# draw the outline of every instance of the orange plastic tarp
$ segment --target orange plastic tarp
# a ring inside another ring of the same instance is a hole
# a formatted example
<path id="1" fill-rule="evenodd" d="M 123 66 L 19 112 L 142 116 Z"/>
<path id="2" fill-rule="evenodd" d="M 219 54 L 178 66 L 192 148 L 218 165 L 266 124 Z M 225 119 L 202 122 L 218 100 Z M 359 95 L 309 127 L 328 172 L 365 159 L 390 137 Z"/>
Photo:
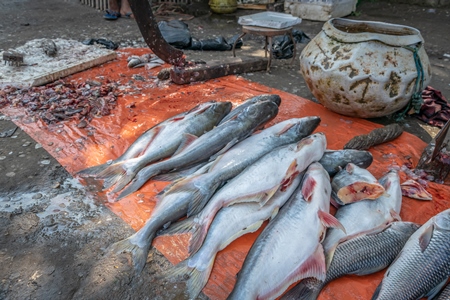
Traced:
<path id="1" fill-rule="evenodd" d="M 4 114 L 11 116 L 14 122 L 38 142 L 73 175 L 84 168 L 103 163 L 120 155 L 147 129 L 171 116 L 187 110 L 202 102 L 213 100 L 222 101 L 231 101 L 236 105 L 250 97 L 264 93 L 280 94 L 282 101 L 278 115 L 269 125 L 291 118 L 307 116 L 320 116 L 322 121 L 317 130 L 325 133 L 328 141 L 328 149 L 341 149 L 346 142 L 356 135 L 365 134 L 380 126 L 366 120 L 347 117 L 332 112 L 319 105 L 301 97 L 245 80 L 236 76 L 229 76 L 202 83 L 197 83 L 183 86 L 155 81 L 155 76 L 159 70 L 128 69 L 126 59 L 130 54 L 140 55 L 148 52 L 147 49 L 127 49 L 121 51 L 117 60 L 74 75 L 66 79 L 78 81 L 106 79 L 120 81 L 124 94 L 118 98 L 118 106 L 112 115 L 93 120 L 86 128 L 77 128 L 78 121 L 74 120 L 48 126 L 41 122 L 33 122 L 23 109 L 6 107 L 1 110 Z M 225 299 L 234 286 L 236 276 L 252 243 L 262 229 L 257 232 L 241 237 L 218 254 L 211 276 L 203 292 L 212 299 Z M 149 181 L 141 190 L 115 203 L 113 197 L 102 192 L 94 193 L 98 198 L 104 200 L 106 206 L 137 230 L 143 226 L 155 205 L 154 197 L 168 182 Z M 378 179 L 394 165 L 401 166 L 408 163 L 416 164 L 426 144 L 412 134 L 404 133 L 394 141 L 371 148 L 374 160 L 369 169 Z M 411 221 L 422 224 L 435 214 L 450 207 L 448 198 L 450 187 L 430 182 L 428 190 L 433 196 L 433 201 L 418 201 L 404 197 L 400 215 L 404 221 Z M 334 281 L 325 288 L 319 299 L 370 299 L 373 292 L 383 276 L 383 271 L 372 275 L 362 277 L 348 276 Z M 177 263 L 186 257 L 186 236 L 158 237 L 152 244 L 173 263 Z M 409 178 L 401 171 L 402 182 Z M 93 184 L 82 180 L 84 184 Z"/>

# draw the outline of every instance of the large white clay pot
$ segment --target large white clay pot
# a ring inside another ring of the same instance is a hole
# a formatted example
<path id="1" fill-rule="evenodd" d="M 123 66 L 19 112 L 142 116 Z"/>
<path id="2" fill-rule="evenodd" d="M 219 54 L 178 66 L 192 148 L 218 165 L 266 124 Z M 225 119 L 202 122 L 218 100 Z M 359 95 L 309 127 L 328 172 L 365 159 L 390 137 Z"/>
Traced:
<path id="1" fill-rule="evenodd" d="M 379 22 L 359 21 L 335 18 L 325 23 L 320 33 L 307 44 L 300 56 L 300 69 L 309 88 L 318 101 L 330 110 L 344 115 L 365 118 L 379 117 L 391 114 L 405 107 L 414 93 L 427 86 L 431 77 L 431 70 L 429 60 L 423 46 L 423 38 L 418 30 L 411 27 Z M 424 80 L 419 80 L 418 71 L 422 72 Z M 413 49 L 416 49 L 418 57 L 415 61 Z M 415 67 L 417 62 L 421 63 L 422 68 Z"/>

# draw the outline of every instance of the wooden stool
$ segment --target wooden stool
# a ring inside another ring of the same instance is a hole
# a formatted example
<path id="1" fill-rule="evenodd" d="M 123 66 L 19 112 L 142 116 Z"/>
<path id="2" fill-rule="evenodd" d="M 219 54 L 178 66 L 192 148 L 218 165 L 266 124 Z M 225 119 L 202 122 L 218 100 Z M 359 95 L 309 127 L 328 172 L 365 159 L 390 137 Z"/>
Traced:
<path id="1" fill-rule="evenodd" d="M 235 58 L 235 48 L 237 41 L 247 34 L 247 33 L 256 35 L 260 35 L 265 36 L 265 57 L 267 57 L 267 53 L 269 53 L 269 58 L 267 67 L 267 71 L 271 70 L 270 69 L 272 53 L 271 51 L 272 47 L 272 37 L 274 36 L 283 35 L 289 33 L 290 37 L 294 44 L 293 51 L 293 58 L 291 64 L 295 61 L 296 49 L 295 42 L 292 31 L 292 27 L 289 27 L 278 29 L 264 27 L 252 26 L 242 26 L 242 33 L 235 41 L 233 45 L 232 51 Z"/>

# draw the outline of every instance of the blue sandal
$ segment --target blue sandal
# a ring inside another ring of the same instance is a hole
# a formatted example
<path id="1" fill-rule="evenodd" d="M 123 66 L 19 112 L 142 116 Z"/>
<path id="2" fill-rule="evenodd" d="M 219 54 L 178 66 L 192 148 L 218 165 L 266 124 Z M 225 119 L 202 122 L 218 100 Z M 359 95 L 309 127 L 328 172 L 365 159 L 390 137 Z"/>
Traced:
<path id="1" fill-rule="evenodd" d="M 116 20 L 122 15 L 118 12 L 113 11 L 109 10 L 106 10 L 106 12 L 103 17 L 104 19 L 109 20 Z"/>

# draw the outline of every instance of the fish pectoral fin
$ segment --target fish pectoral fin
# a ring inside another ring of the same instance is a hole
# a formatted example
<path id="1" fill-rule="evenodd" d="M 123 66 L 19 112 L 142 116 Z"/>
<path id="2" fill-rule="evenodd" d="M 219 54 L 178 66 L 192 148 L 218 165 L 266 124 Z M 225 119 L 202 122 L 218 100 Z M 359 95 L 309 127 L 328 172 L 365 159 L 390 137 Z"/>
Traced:
<path id="1" fill-rule="evenodd" d="M 199 138 L 197 136 L 187 133 L 185 133 L 184 132 L 182 141 L 179 146 L 175 152 L 172 156 L 178 155 L 180 153 L 185 149 L 194 141 Z"/>
<path id="2" fill-rule="evenodd" d="M 432 224 L 428 226 L 420 236 L 419 239 L 419 245 L 422 252 L 422 253 L 425 251 L 429 244 L 432 238 L 434 229 L 434 225 Z"/>
<path id="3" fill-rule="evenodd" d="M 425 295 L 423 295 L 423 297 L 427 297 L 427 299 L 434 299 L 434 298 L 440 291 L 445 285 L 447 282 L 448 278 L 445 278 L 444 280 L 433 288 Z"/>
<path id="4" fill-rule="evenodd" d="M 280 136 L 287 132 L 287 131 L 295 125 L 294 123 L 290 123 L 292 124 L 288 124 L 281 129 L 281 130 L 274 135 L 279 136 Z"/>
<path id="5" fill-rule="evenodd" d="M 297 165 L 298 165 L 296 160 L 294 160 L 290 165 L 285 175 L 280 184 L 280 191 L 283 192 L 287 190 L 289 186 L 291 186 L 294 181 L 294 180 L 300 173 L 297 169 Z"/>
<path id="6" fill-rule="evenodd" d="M 324 252 L 322 245 L 319 243 L 315 251 L 305 262 L 301 264 L 299 268 L 295 271 L 297 280 L 304 278 L 313 277 L 319 280 L 324 281 L 326 276 L 326 266 Z"/>
<path id="7" fill-rule="evenodd" d="M 275 218 L 279 211 L 279 207 L 276 207 L 272 212 L 271 217 L 270 215 L 270 220 L 273 220 Z"/>
<path id="8" fill-rule="evenodd" d="M 302 188 L 301 192 L 305 201 L 310 202 L 312 198 L 313 192 L 317 184 L 316 180 L 312 177 L 308 175 L 305 175 L 304 179 L 303 177 Z"/>
<path id="9" fill-rule="evenodd" d="M 318 216 L 323 226 L 327 227 L 331 227 L 335 228 L 340 229 L 346 234 L 346 231 L 344 227 L 337 218 L 330 214 L 321 210 L 318 211 Z"/>
<path id="10" fill-rule="evenodd" d="M 345 168 L 345 169 L 349 175 L 352 175 L 354 171 L 354 167 L 355 165 L 351 163 L 348 163 Z"/>
<path id="11" fill-rule="evenodd" d="M 391 209 L 390 212 L 391 217 L 395 220 L 393 221 L 402 221 L 402 220 L 400 216 L 395 210 Z"/>
<path id="12" fill-rule="evenodd" d="M 218 157 L 222 155 L 237 143 L 240 141 L 236 138 L 235 138 L 228 143 L 218 152 L 210 157 L 210 161 L 217 159 Z"/>
<path id="13" fill-rule="evenodd" d="M 339 204 L 337 199 L 338 197 L 335 191 L 333 190 L 332 189 L 330 199 L 330 203 L 337 209 L 339 209 L 342 205 Z"/>

